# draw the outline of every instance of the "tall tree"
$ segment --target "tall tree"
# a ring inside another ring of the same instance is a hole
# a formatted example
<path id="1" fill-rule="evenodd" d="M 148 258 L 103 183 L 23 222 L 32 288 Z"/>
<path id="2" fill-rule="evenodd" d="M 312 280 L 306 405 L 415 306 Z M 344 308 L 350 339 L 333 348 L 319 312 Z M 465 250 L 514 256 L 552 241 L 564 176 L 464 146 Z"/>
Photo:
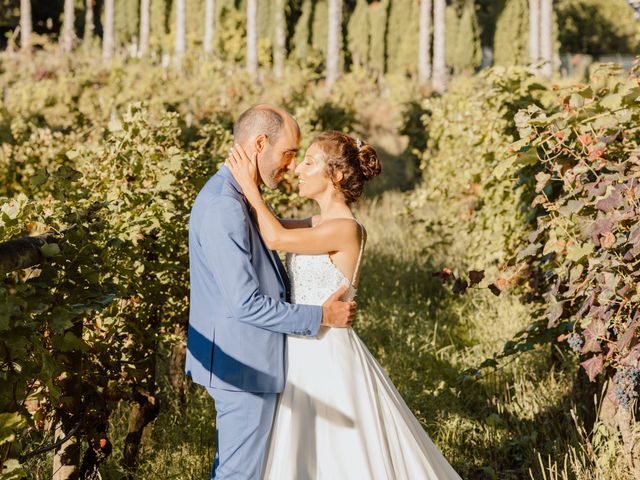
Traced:
<path id="1" fill-rule="evenodd" d="M 387 42 L 386 42 L 388 30 L 388 16 L 390 0 L 383 0 L 369 5 L 370 32 L 369 65 L 375 72 L 379 80 L 383 79 L 383 75 L 387 69 Z"/>
<path id="2" fill-rule="evenodd" d="M 31 0 L 21 0 L 20 7 L 20 24 L 21 46 L 22 51 L 30 51 L 31 47 L 32 20 L 31 4 Z"/>
<path id="3" fill-rule="evenodd" d="M 564 0 L 555 2 L 554 9 L 554 17 L 557 13 L 557 28 L 558 40 L 564 52 L 571 52 L 588 54 L 594 56 L 599 56 L 612 53 L 636 55 L 640 50 L 640 31 L 639 24 L 640 16 L 634 15 L 633 5 L 637 6 L 640 12 L 640 0 Z"/>
<path id="4" fill-rule="evenodd" d="M 247 18 L 246 22 L 247 26 L 246 44 L 246 70 L 252 75 L 257 74 L 258 66 L 257 37 L 257 0 L 247 0 Z"/>
<path id="5" fill-rule="evenodd" d="M 445 92 L 447 80 L 445 41 L 446 35 L 446 0 L 434 0 L 434 37 L 433 70 L 432 87 L 434 91 L 440 93 Z"/>
<path id="6" fill-rule="evenodd" d="M 326 61 L 328 44 L 329 24 L 329 0 L 314 0 L 311 21 L 311 44 L 314 51 L 322 53 L 322 58 Z"/>
<path id="7" fill-rule="evenodd" d="M 482 59 L 482 55 L 478 22 L 475 12 L 475 6 L 473 0 L 465 0 L 461 6 L 461 10 L 454 5 L 447 7 L 446 42 L 446 62 L 456 75 L 466 73 L 473 72 L 476 67 L 480 66 Z"/>
<path id="8" fill-rule="evenodd" d="M 300 16 L 296 24 L 293 37 L 293 43 L 294 45 L 293 50 L 296 59 L 301 60 L 306 59 L 309 50 L 310 34 L 309 28 L 312 14 L 313 7 L 312 0 L 303 0 L 301 8 Z"/>
<path id="9" fill-rule="evenodd" d="M 537 63 L 540 57 L 540 0 L 529 0 L 529 53 L 531 64 L 531 70 L 533 74 L 537 74 Z"/>
<path id="10" fill-rule="evenodd" d="M 215 30 L 215 18 L 216 4 L 215 0 L 205 0 L 204 30 L 203 46 L 205 57 L 210 57 L 213 51 L 213 42 Z"/>
<path id="11" fill-rule="evenodd" d="M 88 44 L 93 38 L 95 30 L 94 17 L 94 6 L 95 0 L 85 0 L 85 19 L 84 24 L 83 43 Z"/>
<path id="12" fill-rule="evenodd" d="M 426 85 L 431 77 L 431 63 L 430 59 L 431 53 L 431 42 L 430 40 L 432 4 L 432 0 L 420 0 L 419 40 L 418 61 L 418 76 L 420 85 Z"/>
<path id="13" fill-rule="evenodd" d="M 389 71 L 400 74 L 415 74 L 417 70 L 416 59 L 418 58 L 419 42 L 419 34 L 420 6 L 418 1 L 414 0 L 395 0 L 390 3 L 387 22 L 388 28 L 386 37 L 387 51 L 387 66 Z"/>
<path id="14" fill-rule="evenodd" d="M 358 67 L 364 66 L 368 64 L 370 36 L 370 30 L 369 7 L 367 0 L 357 0 L 355 8 L 349 20 L 348 27 L 348 44 L 352 59 L 354 65 Z"/>
<path id="15" fill-rule="evenodd" d="M 74 27 L 75 23 L 75 6 L 73 0 L 65 0 L 64 5 L 62 35 L 60 41 L 62 51 L 67 53 L 72 51 L 75 39 L 75 31 Z"/>
<path id="16" fill-rule="evenodd" d="M 285 9 L 285 4 L 284 0 L 275 0 L 274 23 L 275 27 L 274 32 L 273 65 L 275 77 L 281 77 L 283 73 L 286 54 L 286 32 Z"/>
<path id="17" fill-rule="evenodd" d="M 176 8 L 175 22 L 175 52 L 174 50 L 176 67 L 181 69 L 182 59 L 186 51 L 186 0 L 176 0 L 175 4 Z"/>
<path id="18" fill-rule="evenodd" d="M 114 0 L 104 0 L 104 15 L 103 48 L 103 60 L 108 61 L 113 57 L 115 43 L 114 34 Z"/>
<path id="19" fill-rule="evenodd" d="M 339 76 L 340 60 L 340 37 L 341 33 L 343 0 L 329 0 L 328 7 L 328 16 L 329 22 L 328 26 L 326 76 L 327 87 L 331 88 Z"/>
<path id="20" fill-rule="evenodd" d="M 527 34 L 529 26 L 528 17 L 528 9 L 527 0 L 506 0 L 504 7 L 500 12 L 496 22 L 496 29 L 493 40 L 494 52 L 494 64 L 499 65 L 527 65 L 529 62 L 529 51 Z"/>
<path id="21" fill-rule="evenodd" d="M 138 52 L 138 56 L 142 57 L 146 55 L 148 51 L 149 47 L 150 27 L 150 0 L 140 0 L 140 35 Z"/>
<path id="22" fill-rule="evenodd" d="M 552 78 L 554 68 L 553 55 L 553 0 L 541 0 L 540 9 L 540 56 L 543 63 L 541 69 L 541 73 L 547 78 Z"/>

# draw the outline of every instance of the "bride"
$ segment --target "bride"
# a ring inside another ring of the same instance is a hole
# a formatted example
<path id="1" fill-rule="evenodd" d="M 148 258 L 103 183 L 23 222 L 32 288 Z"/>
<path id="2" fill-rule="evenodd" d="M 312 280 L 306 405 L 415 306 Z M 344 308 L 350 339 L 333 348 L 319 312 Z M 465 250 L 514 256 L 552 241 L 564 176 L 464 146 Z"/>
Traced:
<path id="1" fill-rule="evenodd" d="M 263 478 L 270 480 L 417 479 L 456 479 L 460 478 L 430 439 L 409 409 L 385 372 L 353 330 L 322 327 L 315 338 L 289 336 L 287 346 L 287 374 L 285 388 L 279 398 L 266 456 Z M 354 216 L 350 207 L 361 195 L 365 182 L 381 172 L 380 164 L 374 148 L 341 132 L 328 131 L 315 138 L 297 169 L 300 195 L 315 200 L 320 208 L 320 214 L 304 221 L 287 222 L 285 228 L 266 205 L 257 186 L 256 156 L 249 158 L 240 145 L 234 147 L 227 164 L 254 210 L 261 233 L 268 248 L 287 252 L 286 265 L 291 284 L 291 302 L 320 305 L 340 286 L 346 285 L 345 299 L 355 297 L 367 231 Z"/>

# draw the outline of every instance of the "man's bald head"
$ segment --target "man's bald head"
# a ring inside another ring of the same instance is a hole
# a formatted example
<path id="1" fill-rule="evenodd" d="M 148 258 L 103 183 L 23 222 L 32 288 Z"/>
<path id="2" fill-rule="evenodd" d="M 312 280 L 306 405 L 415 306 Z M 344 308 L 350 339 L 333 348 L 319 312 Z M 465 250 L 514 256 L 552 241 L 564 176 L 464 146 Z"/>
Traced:
<path id="1" fill-rule="evenodd" d="M 258 170 L 258 182 L 263 183 L 271 189 L 276 188 L 283 177 L 284 171 L 295 169 L 295 159 L 300 143 L 300 129 L 294 118 L 283 109 L 266 104 L 259 104 L 242 113 L 234 125 L 234 142 L 242 145 L 248 155 L 256 158 Z"/>
<path id="2" fill-rule="evenodd" d="M 273 145 L 277 142 L 282 132 L 283 128 L 288 127 L 293 128 L 299 136 L 299 128 L 292 116 L 282 109 L 266 104 L 260 104 L 252 107 L 247 110 L 240 115 L 235 123 L 233 132 L 235 141 L 243 143 L 260 134 L 266 135 L 269 143 Z"/>

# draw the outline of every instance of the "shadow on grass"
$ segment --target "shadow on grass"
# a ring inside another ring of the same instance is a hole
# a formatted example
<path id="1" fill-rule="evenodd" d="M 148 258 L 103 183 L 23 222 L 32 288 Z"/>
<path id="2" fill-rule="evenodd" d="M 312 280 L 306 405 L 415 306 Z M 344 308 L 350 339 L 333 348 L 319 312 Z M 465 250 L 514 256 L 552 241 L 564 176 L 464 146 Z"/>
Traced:
<path id="1" fill-rule="evenodd" d="M 473 362 L 483 360 L 479 354 L 463 360 L 463 353 L 472 350 L 480 340 L 473 331 L 474 323 L 468 320 L 476 309 L 492 309 L 485 304 L 475 303 L 467 297 L 452 297 L 431 272 L 438 269 L 429 255 L 398 251 L 380 241 L 367 249 L 358 294 L 359 314 L 355 329 L 375 357 L 385 369 L 413 412 L 459 474 L 466 479 L 529 479 L 528 469 L 538 472 L 537 451 L 545 458 L 547 454 L 560 461 L 571 444 L 575 444 L 574 431 L 569 413 L 574 397 L 570 387 L 561 391 L 536 387 L 536 382 L 544 383 L 552 366 L 548 351 L 533 352 L 531 361 L 520 364 L 517 376 L 513 371 L 499 372 L 481 381 L 462 384 L 458 382 L 459 375 Z M 215 413 L 213 403 L 203 388 L 191 385 L 186 406 L 181 406 L 166 385 L 162 387 L 165 408 L 143 440 L 140 466 L 136 478 L 160 478 L 199 479 L 208 478 L 215 446 Z M 119 458 L 111 458 L 104 479 L 118 479 Z M 122 411 L 112 421 L 115 429 L 126 430 L 126 412 Z M 530 406 L 522 405 L 522 391 L 535 397 Z M 525 389 L 518 385 L 520 375 L 529 381 Z"/>

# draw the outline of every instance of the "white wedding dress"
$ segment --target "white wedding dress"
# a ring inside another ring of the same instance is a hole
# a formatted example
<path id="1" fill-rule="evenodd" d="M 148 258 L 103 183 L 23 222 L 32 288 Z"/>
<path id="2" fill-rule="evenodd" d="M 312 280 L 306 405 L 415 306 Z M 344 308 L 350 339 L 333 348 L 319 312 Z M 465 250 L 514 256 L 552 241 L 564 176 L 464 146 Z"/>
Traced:
<path id="1" fill-rule="evenodd" d="M 431 440 L 405 403 L 387 375 L 353 330 L 321 327 L 317 338 L 288 336 L 286 387 L 279 399 L 266 456 L 264 478 L 268 480 L 446 480 L 460 478 Z M 305 255 L 287 254 L 286 265 L 291 283 L 291 303 L 321 305 L 341 285 L 350 284 L 344 298 L 354 298 L 355 291 L 350 282 L 332 262 L 328 255 Z M 354 279 L 358 273 L 363 250 L 362 245 Z"/>

